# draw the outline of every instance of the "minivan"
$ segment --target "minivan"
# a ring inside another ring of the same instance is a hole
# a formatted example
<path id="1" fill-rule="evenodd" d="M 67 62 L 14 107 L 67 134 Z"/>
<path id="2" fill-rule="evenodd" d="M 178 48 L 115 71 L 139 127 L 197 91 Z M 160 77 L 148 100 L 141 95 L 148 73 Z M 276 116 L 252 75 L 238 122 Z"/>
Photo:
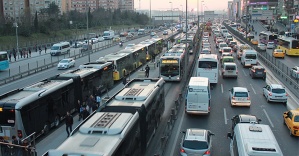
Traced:
<path id="1" fill-rule="evenodd" d="M 238 72 L 236 63 L 228 62 L 226 63 L 224 63 L 222 71 L 222 77 L 224 78 L 228 77 L 232 77 L 237 78 L 238 76 Z"/>
<path id="2" fill-rule="evenodd" d="M 241 63 L 243 66 L 244 67 L 248 66 L 257 65 L 257 52 L 254 50 L 243 50 L 242 56 L 241 59 Z"/>

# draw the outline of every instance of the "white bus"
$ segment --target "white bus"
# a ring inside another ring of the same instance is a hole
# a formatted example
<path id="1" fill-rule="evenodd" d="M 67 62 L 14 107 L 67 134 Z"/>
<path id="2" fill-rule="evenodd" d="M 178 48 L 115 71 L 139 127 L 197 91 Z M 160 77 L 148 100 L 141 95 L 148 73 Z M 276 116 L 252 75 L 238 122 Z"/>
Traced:
<path id="1" fill-rule="evenodd" d="M 185 67 L 186 59 L 187 59 L 185 55 L 186 52 L 185 47 L 174 47 L 171 49 L 160 58 L 160 77 L 164 78 L 165 81 L 179 81 L 183 78 Z"/>
<path id="2" fill-rule="evenodd" d="M 198 61 L 197 72 L 197 77 L 205 77 L 209 78 L 210 83 L 214 83 L 214 84 L 218 83 L 218 79 L 219 63 L 218 58 L 216 54 L 200 54 Z"/>
<path id="3" fill-rule="evenodd" d="M 93 113 L 86 119 L 72 132 L 71 136 L 56 149 L 51 150 L 44 155 L 53 156 L 80 156 L 137 156 L 145 155 L 147 147 L 159 127 L 161 116 L 163 115 L 165 107 L 165 102 L 164 81 L 161 77 L 160 79 L 134 79 L 131 81 L 122 89 L 106 102 L 105 107 L 98 111 Z"/>
<path id="4" fill-rule="evenodd" d="M 230 144 L 230 156 L 254 156 L 252 155 L 259 156 L 283 156 L 283 154 L 275 137 L 270 127 L 270 126 L 262 124 L 248 123 L 238 123 L 234 128 L 232 133 L 228 133 L 228 137 L 231 139 Z"/>
<path id="5" fill-rule="evenodd" d="M 268 42 L 274 42 L 275 44 L 277 43 L 278 35 L 279 34 L 275 34 L 269 31 L 263 31 L 259 33 L 259 39 L 260 43 L 266 44 L 267 46 Z"/>
<path id="6" fill-rule="evenodd" d="M 211 98 L 210 85 L 208 78 L 204 77 L 191 77 L 187 88 L 187 92 L 185 109 L 186 113 L 191 114 L 208 114 L 210 111 L 210 102 Z"/>
<path id="7" fill-rule="evenodd" d="M 56 55 L 66 54 L 70 52 L 70 43 L 68 42 L 59 42 L 61 43 L 54 44 L 51 48 L 50 54 L 53 56 Z"/>

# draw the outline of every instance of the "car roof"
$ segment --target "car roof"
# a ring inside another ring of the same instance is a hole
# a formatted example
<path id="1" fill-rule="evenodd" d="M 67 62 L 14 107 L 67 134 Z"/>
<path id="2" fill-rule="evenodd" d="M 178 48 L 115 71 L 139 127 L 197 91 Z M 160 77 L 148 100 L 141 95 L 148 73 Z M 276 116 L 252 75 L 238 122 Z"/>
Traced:
<path id="1" fill-rule="evenodd" d="M 232 62 L 226 62 L 225 61 L 224 66 L 227 65 L 231 65 L 236 66 L 236 63 Z"/>
<path id="2" fill-rule="evenodd" d="M 262 66 L 251 66 L 255 69 L 258 68 L 262 69 L 266 69 Z"/>
<path id="3" fill-rule="evenodd" d="M 284 88 L 282 85 L 278 84 L 271 84 L 268 86 L 271 86 L 271 88 L 284 89 Z"/>
<path id="4" fill-rule="evenodd" d="M 189 128 L 191 129 L 187 129 L 185 137 L 185 140 L 192 140 L 203 141 L 207 141 L 207 136 L 206 138 L 207 132 L 207 130 L 203 129 L 193 128 Z"/>
<path id="5" fill-rule="evenodd" d="M 248 92 L 248 89 L 244 87 L 233 87 L 234 91 L 241 92 Z"/>
<path id="6" fill-rule="evenodd" d="M 231 49 L 231 47 L 223 47 L 223 49 Z"/>
<path id="7" fill-rule="evenodd" d="M 64 59 L 63 59 L 60 61 L 65 60 L 74 60 L 71 58 L 66 58 Z"/>
<path id="8" fill-rule="evenodd" d="M 250 123 L 252 121 L 256 121 L 257 122 L 258 121 L 257 117 L 253 115 L 243 114 L 240 114 L 236 116 L 239 116 L 240 122 L 244 123 L 247 122 L 245 123 Z"/>

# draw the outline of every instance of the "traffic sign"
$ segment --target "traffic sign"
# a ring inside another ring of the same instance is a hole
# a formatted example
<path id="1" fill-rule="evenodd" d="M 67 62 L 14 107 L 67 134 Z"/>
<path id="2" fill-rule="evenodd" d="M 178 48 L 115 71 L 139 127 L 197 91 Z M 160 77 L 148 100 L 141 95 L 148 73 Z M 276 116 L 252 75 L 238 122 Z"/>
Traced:
<path id="1" fill-rule="evenodd" d="M 287 16 L 282 16 L 279 18 L 283 19 L 287 19 Z"/>

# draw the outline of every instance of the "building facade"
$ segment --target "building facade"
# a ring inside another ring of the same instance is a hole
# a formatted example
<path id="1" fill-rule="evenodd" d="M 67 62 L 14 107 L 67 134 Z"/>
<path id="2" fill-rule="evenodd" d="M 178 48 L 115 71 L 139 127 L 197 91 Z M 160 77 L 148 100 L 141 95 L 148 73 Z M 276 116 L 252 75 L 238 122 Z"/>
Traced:
<path id="1" fill-rule="evenodd" d="M 228 5 L 227 9 L 228 17 L 230 20 L 235 20 L 234 15 L 235 17 L 234 13 L 235 15 L 234 11 L 233 6 L 234 8 L 233 1 L 228 1 Z"/>

